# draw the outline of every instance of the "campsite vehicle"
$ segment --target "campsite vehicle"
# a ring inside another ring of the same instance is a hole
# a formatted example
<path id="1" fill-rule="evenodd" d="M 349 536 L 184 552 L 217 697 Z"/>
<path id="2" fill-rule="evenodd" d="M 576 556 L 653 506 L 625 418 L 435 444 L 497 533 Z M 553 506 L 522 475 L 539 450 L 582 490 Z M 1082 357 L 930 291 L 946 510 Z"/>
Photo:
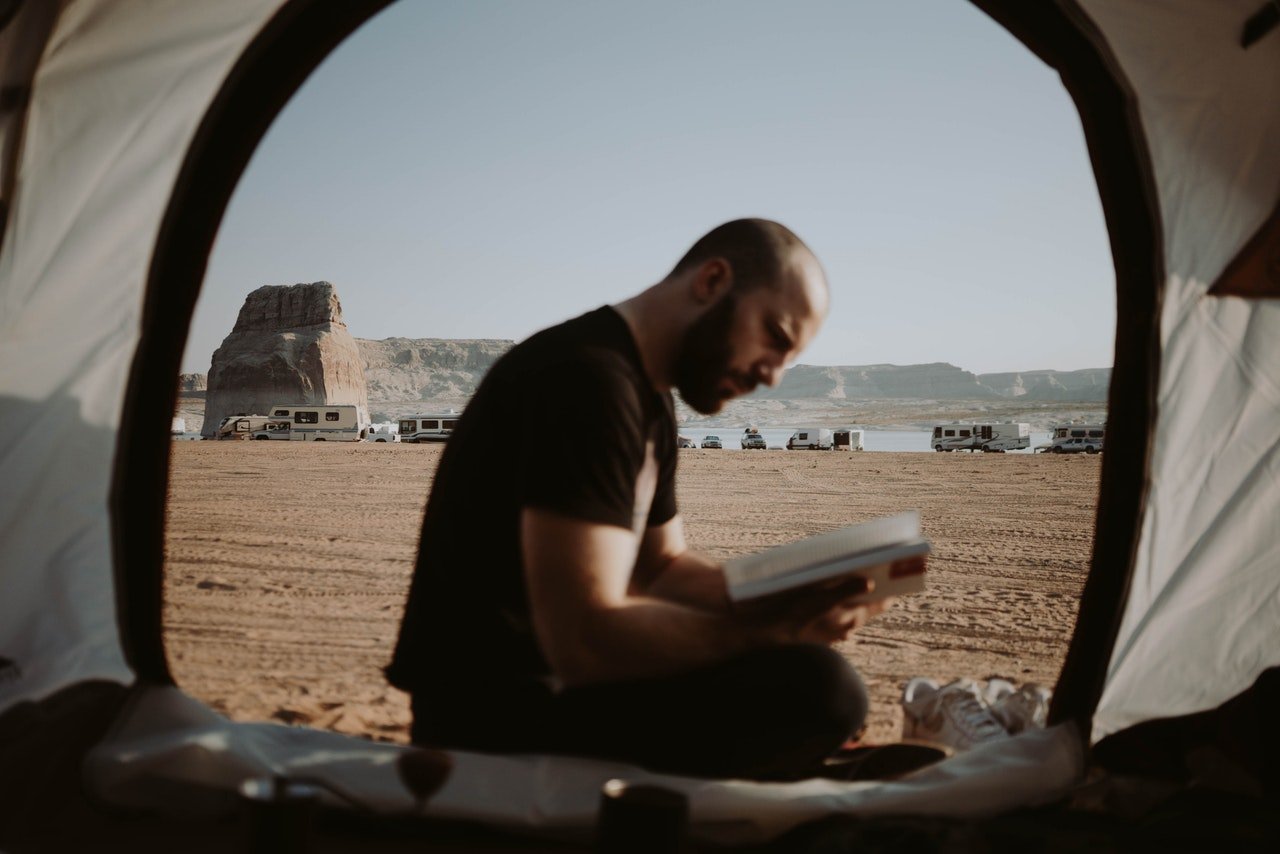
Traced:
<path id="1" fill-rule="evenodd" d="M 402 442 L 411 443 L 430 443 L 446 441 L 456 427 L 460 416 L 457 412 L 450 410 L 443 413 L 412 415 L 399 419 L 399 434 Z"/>
<path id="2" fill-rule="evenodd" d="M 984 452 L 1002 453 L 1006 451 L 1026 449 L 1030 447 L 1030 425 L 1026 423 L 1012 422 L 1002 423 L 982 423 L 974 425 L 974 447 Z"/>
<path id="3" fill-rule="evenodd" d="M 393 431 L 389 428 L 379 429 L 375 427 L 370 427 L 365 437 L 365 441 L 377 443 L 396 443 L 400 442 L 400 437 L 398 433 Z"/>
<path id="4" fill-rule="evenodd" d="M 677 441 L 677 448 L 697 448 L 698 445 L 697 441 L 690 437 L 679 435 Z"/>
<path id="5" fill-rule="evenodd" d="M 701 447 L 705 449 L 722 449 L 722 443 L 720 437 L 713 435 L 708 435 L 702 440 Z"/>
<path id="6" fill-rule="evenodd" d="M 1103 440 L 1077 437 L 1073 437 L 1052 445 L 1051 452 L 1057 454 L 1086 453 L 1090 454 L 1099 453 L 1103 450 Z"/>
<path id="7" fill-rule="evenodd" d="M 0 19 L 0 86 L 6 92 L 0 194 L 9 223 L 0 243 L 0 300 L 8 333 L 0 342 L 0 384 L 6 422 L 40 424 L 44 440 L 0 456 L 0 590 L 0 788 L 10 796 L 0 827 L 0 849 L 66 851 L 241 847 L 234 806 L 248 781 L 278 779 L 279 808 L 291 807 L 290 780 L 308 779 L 327 810 L 359 813 L 360 841 L 315 822 L 315 849 L 379 851 L 379 831 L 464 818 L 469 832 L 500 831 L 470 847 L 497 850 L 518 832 L 590 836 L 605 782 L 630 773 L 629 766 L 543 753 L 520 755 L 412 748 L 298 726 L 228 719 L 178 686 L 165 646 L 165 522 L 170 443 L 157 441 L 175 406 L 182 349 L 222 216 L 257 143 L 309 73 L 352 31 L 383 9 L 383 2 L 292 0 L 152 4 L 81 0 L 75 3 L 9 3 Z M 1013 838 L 1020 848 L 1131 850 L 1185 841 L 1207 850 L 1268 849 L 1276 729 L 1260 699 L 1275 690 L 1280 573 L 1271 572 L 1279 546 L 1275 388 L 1280 384 L 1280 286 L 1268 262 L 1280 240 L 1280 121 L 1274 100 L 1280 55 L 1273 5 L 1254 0 L 1208 2 L 979 0 L 978 6 L 1029 46 L 1028 67 L 1040 61 L 1059 76 L 1079 112 L 1115 262 L 1115 350 L 1091 560 L 1045 730 L 1027 731 L 892 783 L 768 783 L 662 774 L 661 785 L 690 796 L 687 828 L 696 843 L 765 846 L 792 830 L 827 851 L 892 830 L 948 833 L 980 850 Z M 239 659 L 246 684 L 272 677 Z M 1089 781 L 1089 813 L 1068 805 Z"/>
<path id="8" fill-rule="evenodd" d="M 1063 424 L 1054 426 L 1047 446 L 1042 446 L 1045 450 L 1055 453 L 1074 453 L 1078 452 L 1097 453 L 1104 450 L 1105 435 L 1106 429 L 1105 424 Z"/>
<path id="9" fill-rule="evenodd" d="M 763 436 L 758 433 L 744 433 L 740 443 L 742 449 L 767 449 L 767 444 Z"/>
<path id="10" fill-rule="evenodd" d="M 848 428 L 832 431 L 832 450 L 859 451 L 864 450 L 863 437 L 863 430 Z"/>
<path id="11" fill-rule="evenodd" d="M 255 433 L 264 429 L 268 421 L 273 420 L 267 415 L 236 415 L 224 417 L 220 423 L 214 438 L 220 440 L 236 439 L 245 440 L 252 438 Z"/>
<path id="12" fill-rule="evenodd" d="M 288 441 L 293 438 L 292 431 L 293 422 L 289 419 L 268 419 L 262 426 L 251 434 L 252 440 L 279 440 Z"/>
<path id="13" fill-rule="evenodd" d="M 932 432 L 931 443 L 934 450 L 940 452 L 961 450 L 991 452 L 1026 449 L 1030 446 L 1030 424 L 1018 422 L 990 422 L 973 424 L 959 423 L 935 425 Z"/>
<path id="14" fill-rule="evenodd" d="M 186 422 L 184 417 L 173 417 L 171 423 L 171 435 L 179 436 L 186 432 Z"/>
<path id="15" fill-rule="evenodd" d="M 787 449 L 792 450 L 802 449 L 829 450 L 833 448 L 833 436 L 831 430 L 822 428 L 802 428 L 793 432 L 787 443 Z"/>
<path id="16" fill-rule="evenodd" d="M 950 424 L 935 425 L 932 432 L 931 445 L 936 452 L 949 452 L 959 450 L 967 450 L 972 451 L 976 445 L 974 424 L 962 424 L 954 422 Z"/>
<path id="17" fill-rule="evenodd" d="M 270 418 L 274 421 L 288 420 L 290 424 L 289 438 L 294 441 L 359 441 L 363 427 L 358 420 L 358 407 L 353 405 L 276 404 L 270 408 Z M 270 438 L 278 438 L 278 428 Z"/>

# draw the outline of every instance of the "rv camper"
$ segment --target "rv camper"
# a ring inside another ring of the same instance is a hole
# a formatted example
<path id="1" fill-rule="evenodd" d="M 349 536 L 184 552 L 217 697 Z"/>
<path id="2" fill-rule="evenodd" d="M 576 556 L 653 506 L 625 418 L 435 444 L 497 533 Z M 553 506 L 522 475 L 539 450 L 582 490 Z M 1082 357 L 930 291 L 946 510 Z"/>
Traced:
<path id="1" fill-rule="evenodd" d="M 456 427 L 460 414 L 452 410 L 444 413 L 412 415 L 399 419 L 399 433 L 402 442 L 415 443 L 445 442 Z"/>
<path id="2" fill-rule="evenodd" d="M 974 448 L 986 452 L 1002 453 L 1006 451 L 1026 449 L 1030 447 L 1030 425 L 1026 423 L 1006 422 L 1004 423 L 987 423 L 974 425 Z"/>
<path id="3" fill-rule="evenodd" d="M 1030 424 L 1017 422 L 972 423 L 956 423 L 936 425 L 932 431 L 931 445 L 936 452 L 962 450 L 1000 453 L 1010 450 L 1027 449 L 1030 445 Z"/>
<path id="4" fill-rule="evenodd" d="M 856 451 L 860 451 L 864 449 L 863 440 L 863 431 L 855 429 L 840 429 L 832 432 L 832 446 L 834 450 Z"/>
<path id="5" fill-rule="evenodd" d="M 975 446 L 974 425 L 970 424 L 953 423 L 947 424 L 935 425 L 932 434 L 931 445 L 935 451 L 939 452 L 961 450 L 973 450 Z"/>
<path id="6" fill-rule="evenodd" d="M 286 433 L 289 439 L 295 441 L 357 441 L 361 439 L 362 428 L 357 405 L 284 404 L 271 406 L 269 422 L 277 422 L 274 426 L 269 423 L 263 425 L 264 429 L 254 433 L 254 438 L 283 438 L 280 433 Z M 289 430 L 283 431 L 279 422 L 288 421 Z"/>
<path id="7" fill-rule="evenodd" d="M 801 449 L 832 450 L 832 431 L 822 428 L 801 428 L 793 433 L 787 444 L 788 450 Z"/>

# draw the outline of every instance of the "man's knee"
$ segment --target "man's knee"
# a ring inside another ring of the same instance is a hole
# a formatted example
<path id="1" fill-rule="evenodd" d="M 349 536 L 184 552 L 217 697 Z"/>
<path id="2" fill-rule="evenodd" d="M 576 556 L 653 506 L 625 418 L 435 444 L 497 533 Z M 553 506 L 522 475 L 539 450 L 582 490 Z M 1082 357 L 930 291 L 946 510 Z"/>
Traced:
<path id="1" fill-rule="evenodd" d="M 842 655 L 829 647 L 813 644 L 797 644 L 762 651 L 766 660 L 762 669 L 770 674 L 771 686 L 779 700 L 808 717 L 812 725 L 847 736 L 861 728 L 865 721 L 869 706 L 867 690 L 860 676 Z"/>

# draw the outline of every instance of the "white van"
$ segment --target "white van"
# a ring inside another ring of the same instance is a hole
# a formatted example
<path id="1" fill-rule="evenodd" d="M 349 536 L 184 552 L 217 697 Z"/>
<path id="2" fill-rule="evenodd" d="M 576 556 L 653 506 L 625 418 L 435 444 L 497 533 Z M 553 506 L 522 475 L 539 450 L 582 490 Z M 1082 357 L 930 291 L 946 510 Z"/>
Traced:
<path id="1" fill-rule="evenodd" d="M 803 428 L 794 431 L 787 443 L 788 450 L 801 449 L 831 450 L 833 446 L 832 431 L 824 428 Z"/>
<path id="2" fill-rule="evenodd" d="M 855 451 L 860 451 L 864 449 L 863 438 L 863 431 L 856 429 L 838 429 L 832 432 L 832 446 L 834 450 Z"/>
<path id="3" fill-rule="evenodd" d="M 259 431 L 253 433 L 255 439 L 276 439 L 287 438 L 294 441 L 360 441 L 364 426 L 359 421 L 359 414 L 357 405 L 333 405 L 286 404 L 271 406 L 268 423 Z M 281 429 L 281 422 L 288 422 L 288 431 Z"/>
<path id="4" fill-rule="evenodd" d="M 399 434 L 402 442 L 419 443 L 445 442 L 457 426 L 461 414 L 452 410 L 443 413 L 423 414 L 407 416 L 399 419 Z"/>

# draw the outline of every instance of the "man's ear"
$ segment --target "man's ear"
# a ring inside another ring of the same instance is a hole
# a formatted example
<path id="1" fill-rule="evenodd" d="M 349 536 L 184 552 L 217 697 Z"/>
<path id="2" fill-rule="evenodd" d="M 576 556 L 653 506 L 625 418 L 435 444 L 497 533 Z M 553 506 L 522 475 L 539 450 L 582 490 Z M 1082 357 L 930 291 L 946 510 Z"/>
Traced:
<path id="1" fill-rule="evenodd" d="M 695 301 L 701 305 L 708 305 L 717 301 L 733 287 L 733 271 L 728 261 L 720 256 L 704 261 L 698 268 L 693 278 L 692 290 Z"/>

